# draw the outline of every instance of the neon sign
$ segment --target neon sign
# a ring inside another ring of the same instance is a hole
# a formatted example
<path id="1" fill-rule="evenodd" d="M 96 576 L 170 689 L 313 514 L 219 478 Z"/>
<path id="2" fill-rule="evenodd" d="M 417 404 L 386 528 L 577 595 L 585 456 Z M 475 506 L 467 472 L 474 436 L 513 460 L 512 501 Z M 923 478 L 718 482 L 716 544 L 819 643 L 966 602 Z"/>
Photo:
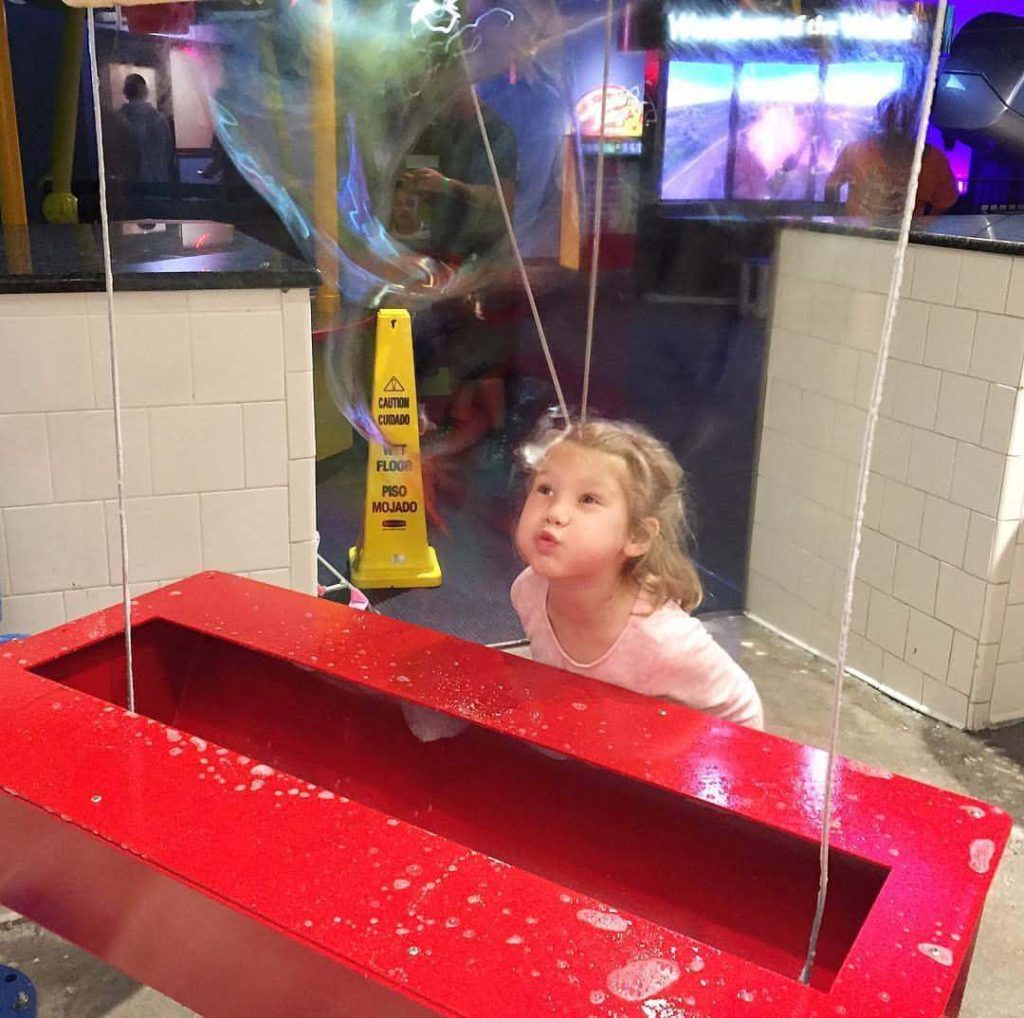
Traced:
<path id="1" fill-rule="evenodd" d="M 912 15 L 901 13 L 882 15 L 846 12 L 833 16 L 820 15 L 787 17 L 774 15 L 762 16 L 737 12 L 725 17 L 678 11 L 668 12 L 668 30 L 670 42 L 677 44 L 698 43 L 718 43 L 771 42 L 790 39 L 827 38 L 858 42 L 909 42 L 915 37 L 921 23 Z"/>
<path id="2" fill-rule="evenodd" d="M 606 91 L 604 136 L 609 139 L 641 137 L 643 133 L 643 105 L 637 94 L 621 85 L 609 84 Z M 580 135 L 586 137 L 599 137 L 601 133 L 601 87 L 597 86 L 585 93 L 577 103 L 576 112 Z"/>

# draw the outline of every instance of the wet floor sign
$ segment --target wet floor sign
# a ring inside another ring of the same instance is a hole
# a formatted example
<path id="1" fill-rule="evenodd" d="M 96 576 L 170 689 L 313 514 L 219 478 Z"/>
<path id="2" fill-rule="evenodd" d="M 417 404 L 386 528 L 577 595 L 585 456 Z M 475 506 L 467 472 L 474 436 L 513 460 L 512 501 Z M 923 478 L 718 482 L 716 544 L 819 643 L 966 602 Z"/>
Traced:
<path id="1" fill-rule="evenodd" d="M 377 315 L 375 360 L 371 410 L 385 442 L 370 442 L 361 544 L 349 550 L 350 574 L 353 585 L 364 588 L 403 588 L 439 586 L 443 578 L 435 551 L 428 543 L 425 520 L 410 315 L 404 310 L 380 310 Z"/>

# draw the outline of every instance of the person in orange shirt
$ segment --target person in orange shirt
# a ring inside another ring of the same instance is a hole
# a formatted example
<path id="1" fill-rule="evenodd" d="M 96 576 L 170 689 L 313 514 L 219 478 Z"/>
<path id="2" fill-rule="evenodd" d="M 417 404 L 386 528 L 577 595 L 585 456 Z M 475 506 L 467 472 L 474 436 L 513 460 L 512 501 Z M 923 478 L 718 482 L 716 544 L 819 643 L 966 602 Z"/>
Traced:
<path id="1" fill-rule="evenodd" d="M 842 150 L 826 183 L 825 201 L 838 202 L 841 187 L 847 184 L 846 211 L 848 215 L 875 218 L 898 215 L 902 210 L 914 154 L 918 112 L 915 100 L 905 92 L 896 92 L 882 99 L 877 106 L 877 129 L 873 135 L 849 144 Z M 933 145 L 925 144 L 915 203 L 914 216 L 938 215 L 952 207 L 958 196 L 956 182 L 945 155 Z"/>

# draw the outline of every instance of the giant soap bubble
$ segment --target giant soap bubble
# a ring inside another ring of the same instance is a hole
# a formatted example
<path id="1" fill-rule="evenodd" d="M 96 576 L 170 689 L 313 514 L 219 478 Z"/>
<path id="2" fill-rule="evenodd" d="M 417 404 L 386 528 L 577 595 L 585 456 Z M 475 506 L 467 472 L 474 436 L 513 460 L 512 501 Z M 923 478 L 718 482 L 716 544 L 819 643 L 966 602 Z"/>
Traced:
<path id="1" fill-rule="evenodd" d="M 527 257 L 560 253 L 534 245 L 542 233 L 549 246 L 560 216 L 576 214 L 577 240 L 589 234 L 597 135 L 600 127 L 606 4 L 598 0 L 280 0 L 279 7 L 194 10 L 204 32 L 192 36 L 200 45 L 173 44 L 194 63 L 220 144 L 249 183 L 267 200 L 304 254 L 317 262 L 339 300 L 319 302 L 319 323 L 329 337 L 327 362 L 335 401 L 364 437 L 379 437 L 367 409 L 366 384 L 375 310 L 403 306 L 416 314 L 415 337 L 440 337 L 457 379 L 479 369 L 474 353 L 502 330 L 488 330 L 478 297 L 486 293 L 498 319 L 526 315 L 523 287 L 484 151 L 487 135 L 499 178 L 506 181 L 516 235 Z M 688 278 L 716 275 L 712 298 L 725 299 L 731 273 L 709 257 L 658 256 L 656 237 L 636 225 L 636 208 L 686 206 L 707 221 L 737 222 L 775 211 L 791 216 L 819 215 L 828 204 L 830 175 L 844 146 L 871 132 L 877 102 L 900 91 L 918 113 L 928 38 L 926 19 L 886 0 L 855 0 L 822 6 L 765 0 L 688 2 L 658 13 L 658 27 L 640 40 L 643 4 L 613 8 L 611 53 L 636 65 L 620 79 L 613 69 L 605 105 L 626 140 L 646 156 L 642 172 L 629 176 L 634 221 L 621 228 L 655 250 L 648 256 Z M 904 192 L 908 168 L 900 156 L 896 199 Z M 658 86 L 665 94 L 645 107 L 645 92 Z M 642 45 L 664 49 L 646 65 Z M 479 129 L 474 98 L 480 100 L 485 132 Z M 645 269 L 656 287 L 662 268 Z M 466 199 L 465 184 L 477 190 L 473 204 Z"/>
<path id="2" fill-rule="evenodd" d="M 603 31 L 603 5 L 567 20 L 550 0 L 515 0 L 511 4 L 463 7 L 452 0 L 387 0 L 380 2 L 297 0 L 289 8 L 239 20 L 232 26 L 230 48 L 207 80 L 218 136 L 237 168 L 276 211 L 299 246 L 318 262 L 342 300 L 327 322 L 334 397 L 356 428 L 369 438 L 375 430 L 366 406 L 365 370 L 374 309 L 403 306 L 426 317 L 440 307 L 443 317 L 471 316 L 475 296 L 483 289 L 513 293 L 522 287 L 486 160 L 470 87 L 477 87 L 498 173 L 511 178 L 509 197 L 521 242 L 528 247 L 531 223 L 550 194 L 572 116 L 572 63 L 566 55 L 579 31 Z M 491 195 L 486 207 L 468 214 L 458 211 L 442 226 L 422 221 L 446 201 L 456 206 L 430 155 L 432 134 L 447 132 L 443 145 L 466 165 L 471 183 Z M 503 107 L 529 103 L 530 142 L 518 145 L 500 116 Z M 323 174 L 336 175 L 336 209 L 323 207 Z"/>

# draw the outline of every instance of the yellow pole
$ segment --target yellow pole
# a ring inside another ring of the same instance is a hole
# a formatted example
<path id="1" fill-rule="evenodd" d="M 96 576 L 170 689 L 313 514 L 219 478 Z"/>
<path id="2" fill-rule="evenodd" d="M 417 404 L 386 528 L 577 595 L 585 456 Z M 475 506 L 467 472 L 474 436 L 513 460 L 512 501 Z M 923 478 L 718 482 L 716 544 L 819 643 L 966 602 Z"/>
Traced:
<path id="1" fill-rule="evenodd" d="M 71 192 L 72 167 L 76 132 L 84 32 L 85 11 L 81 9 L 67 9 L 66 13 L 59 57 L 51 150 L 50 172 L 53 190 L 43 199 L 43 215 L 50 223 L 78 223 L 77 199 Z"/>
<path id="2" fill-rule="evenodd" d="M 332 0 L 316 0 L 321 16 L 321 28 L 313 40 L 311 58 L 311 98 L 313 113 L 313 149 L 314 181 L 313 206 L 316 235 L 316 262 L 325 280 L 316 297 L 315 308 L 319 324 L 326 324 L 338 312 L 340 301 L 336 285 L 331 282 L 337 271 L 337 261 L 334 255 L 338 236 L 337 186 L 338 171 L 333 21 Z"/>
<path id="3" fill-rule="evenodd" d="M 0 222 L 7 226 L 22 226 L 27 224 L 27 217 L 17 124 L 17 120 L 7 30 L 6 12 L 4 4 L 0 1 Z"/>

